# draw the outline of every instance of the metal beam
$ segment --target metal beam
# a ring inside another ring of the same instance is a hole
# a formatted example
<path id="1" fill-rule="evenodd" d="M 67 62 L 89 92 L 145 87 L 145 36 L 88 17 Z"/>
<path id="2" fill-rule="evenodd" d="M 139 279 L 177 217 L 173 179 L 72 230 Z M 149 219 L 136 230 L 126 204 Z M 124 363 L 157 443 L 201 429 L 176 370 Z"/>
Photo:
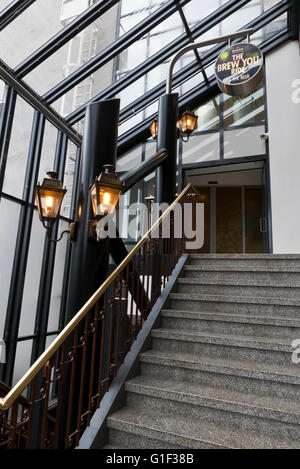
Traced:
<path id="1" fill-rule="evenodd" d="M 160 24 L 178 10 L 173 0 L 169 0 L 169 1 L 118 39 L 109 45 L 106 49 L 102 51 L 50 90 L 43 96 L 47 103 L 50 104 L 57 100 L 75 86 L 118 55 L 125 50 L 136 41 L 141 38 L 152 29 Z M 179 0 L 180 5 L 185 5 L 191 0 Z"/>
<path id="2" fill-rule="evenodd" d="M 125 183 L 125 187 L 123 193 L 127 192 L 129 190 L 137 183 L 143 179 L 152 172 L 160 166 L 163 162 L 167 160 L 168 156 L 167 152 L 164 150 L 162 150 L 159 152 L 150 159 L 143 162 L 135 168 L 127 172 L 120 177 L 121 181 Z"/>
<path id="3" fill-rule="evenodd" d="M 25 10 L 32 4 L 36 1 L 34 0 L 14 0 L 3 10 L 1 11 L 0 16 L 0 31 L 2 30 L 9 24 Z"/>
<path id="4" fill-rule="evenodd" d="M 0 77 L 5 83 L 9 85 L 27 102 L 38 111 L 42 113 L 44 117 L 58 129 L 67 135 L 77 146 L 81 146 L 82 138 L 71 126 L 31 88 L 22 80 L 15 76 L 15 73 L 4 62 L 0 60 Z"/>
<path id="5" fill-rule="evenodd" d="M 29 73 L 43 62 L 74 37 L 82 31 L 94 21 L 100 17 L 113 6 L 119 2 L 119 0 L 99 0 L 91 6 L 50 39 L 15 68 L 15 73 L 21 78 Z"/>
<path id="6" fill-rule="evenodd" d="M 2 192 L 5 174 L 6 165 L 8 156 L 9 147 L 13 121 L 16 102 L 16 93 L 10 86 L 6 85 L 3 99 L 3 103 L 1 111 L 0 122 L 0 198 Z"/>

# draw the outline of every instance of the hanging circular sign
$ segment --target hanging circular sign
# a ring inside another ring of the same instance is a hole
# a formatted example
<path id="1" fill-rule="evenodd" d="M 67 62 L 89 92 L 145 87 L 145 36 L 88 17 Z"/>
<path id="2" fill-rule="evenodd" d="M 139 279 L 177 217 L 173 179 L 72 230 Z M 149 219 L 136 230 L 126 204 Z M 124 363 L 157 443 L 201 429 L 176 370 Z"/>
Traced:
<path id="1" fill-rule="evenodd" d="M 216 62 L 215 69 L 215 74 L 221 91 L 231 96 L 244 97 L 252 93 L 257 87 L 263 79 L 263 54 L 257 46 L 249 43 L 240 43 L 228 47 L 220 54 Z"/>

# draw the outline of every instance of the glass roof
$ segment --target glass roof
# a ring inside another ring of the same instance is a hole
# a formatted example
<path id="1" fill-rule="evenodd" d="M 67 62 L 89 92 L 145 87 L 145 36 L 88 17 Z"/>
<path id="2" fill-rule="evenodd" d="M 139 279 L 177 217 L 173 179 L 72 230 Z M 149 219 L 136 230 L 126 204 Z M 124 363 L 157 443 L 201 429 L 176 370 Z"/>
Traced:
<path id="1" fill-rule="evenodd" d="M 149 94 L 164 82 L 169 61 L 173 54 L 187 43 L 237 31 L 255 20 L 275 5 L 283 3 L 275 0 L 252 0 L 240 2 L 244 6 L 236 7 L 239 2 L 231 0 L 211 0 L 207 1 L 191 0 L 118 0 L 60 0 L 10 1 L 0 0 L 0 57 L 12 69 L 36 92 L 55 108 L 60 115 L 75 124 L 83 119 L 85 104 L 93 100 L 121 97 L 121 116 L 120 135 L 124 134 L 157 111 L 157 95 L 153 92 L 153 100 L 149 101 Z M 213 74 L 210 60 L 203 66 L 207 68 L 205 75 L 198 55 L 191 53 L 182 58 L 175 71 L 179 75 L 194 64 L 198 67 L 189 78 L 177 83 L 174 88 L 183 96 Z M 254 42 L 259 44 L 288 26 L 287 12 L 272 18 L 272 22 L 255 33 Z M 1 23 L 9 9 L 11 15 L 2 29 Z M 203 57 L 210 54 L 209 50 L 201 49 L 200 53 Z M 52 48 L 50 56 L 46 51 L 49 44 Z M 132 106 L 132 112 L 128 119 L 128 113 Z M 110 8 L 104 7 L 108 2 Z M 82 21 L 78 22 L 79 14 Z"/>

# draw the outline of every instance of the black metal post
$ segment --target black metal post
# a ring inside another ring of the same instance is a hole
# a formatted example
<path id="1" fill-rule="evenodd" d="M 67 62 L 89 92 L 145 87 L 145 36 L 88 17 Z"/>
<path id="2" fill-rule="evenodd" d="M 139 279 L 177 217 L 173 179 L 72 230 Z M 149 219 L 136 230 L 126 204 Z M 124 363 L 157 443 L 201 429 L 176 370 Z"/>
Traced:
<path id="1" fill-rule="evenodd" d="M 6 84 L 4 95 L 4 103 L 1 111 L 0 122 L 0 198 L 2 192 L 4 179 L 7 160 L 11 135 L 14 116 L 16 101 L 16 94 L 14 90 Z"/>
<path id="2" fill-rule="evenodd" d="M 76 211 L 76 218 L 78 222 L 77 239 L 73 244 L 70 268 L 69 288 L 66 311 L 66 323 L 72 318 L 92 294 L 95 283 L 95 277 L 97 270 L 97 261 L 103 254 L 103 250 L 109 249 L 106 241 L 99 243 L 89 239 L 89 222 L 92 217 L 92 210 L 89 190 L 96 176 L 100 174 L 104 164 L 116 164 L 118 126 L 120 99 L 113 99 L 92 104 L 87 107 L 81 166 L 79 180 L 79 192 Z M 105 278 L 107 270 L 107 263 L 102 263 L 101 276 Z M 98 278 L 99 286 L 102 279 Z"/>
<path id="3" fill-rule="evenodd" d="M 178 109 L 178 94 L 176 93 L 162 95 L 159 102 L 158 147 L 167 150 L 168 157 L 158 169 L 158 180 L 156 198 L 156 203 L 172 203 L 175 197 L 176 189 L 176 177 L 177 155 L 177 131 Z"/>

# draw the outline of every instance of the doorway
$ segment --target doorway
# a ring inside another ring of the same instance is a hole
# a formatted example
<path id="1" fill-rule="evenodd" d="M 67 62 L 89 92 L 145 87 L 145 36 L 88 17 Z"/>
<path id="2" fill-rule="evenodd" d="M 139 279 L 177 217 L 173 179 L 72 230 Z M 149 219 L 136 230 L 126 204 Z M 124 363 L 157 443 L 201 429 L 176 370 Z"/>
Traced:
<path id="1" fill-rule="evenodd" d="M 186 182 L 191 182 L 198 191 L 200 200 L 204 205 L 204 246 L 196 252 L 203 253 L 269 253 L 268 236 L 267 203 L 265 185 L 265 174 L 264 161 L 255 162 L 206 168 L 199 168 L 185 171 Z"/>

